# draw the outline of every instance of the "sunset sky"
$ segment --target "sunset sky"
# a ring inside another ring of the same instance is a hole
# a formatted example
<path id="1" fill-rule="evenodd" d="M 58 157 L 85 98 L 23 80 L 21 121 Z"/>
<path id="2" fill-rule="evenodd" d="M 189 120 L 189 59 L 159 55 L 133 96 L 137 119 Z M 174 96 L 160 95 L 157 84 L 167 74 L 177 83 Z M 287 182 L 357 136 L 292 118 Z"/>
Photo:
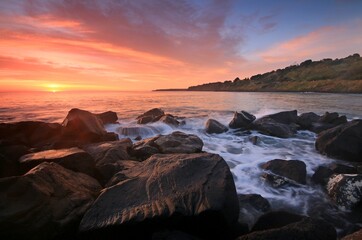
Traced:
<path id="1" fill-rule="evenodd" d="M 241 78 L 302 62 L 307 59 L 340 58 L 356 53 L 362 53 L 362 0 L 288 0 L 284 1 L 230 0 L 168 0 L 98 0 L 0 0 L 0 91 L 18 91 L 29 90 L 52 91 L 79 90 L 150 90 L 158 88 L 183 88 L 208 82 L 231 80 L 237 77 Z"/>

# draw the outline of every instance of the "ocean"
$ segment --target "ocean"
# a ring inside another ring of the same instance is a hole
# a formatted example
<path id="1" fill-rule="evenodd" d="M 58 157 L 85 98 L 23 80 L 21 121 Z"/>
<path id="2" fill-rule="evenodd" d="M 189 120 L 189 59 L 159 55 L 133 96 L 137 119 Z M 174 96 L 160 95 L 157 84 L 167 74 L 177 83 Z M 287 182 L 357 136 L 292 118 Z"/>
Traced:
<path id="1" fill-rule="evenodd" d="M 168 134 L 176 130 L 198 135 L 204 142 L 204 151 L 219 154 L 226 160 L 234 176 L 237 192 L 241 194 L 259 194 L 268 199 L 274 210 L 282 209 L 301 214 L 317 217 L 321 217 L 333 223 L 337 229 L 345 229 L 349 223 L 348 212 L 343 212 L 331 204 L 324 191 L 318 186 L 311 184 L 310 178 L 318 166 L 340 161 L 321 155 L 316 151 L 314 145 L 317 134 L 307 131 L 299 131 L 293 138 L 283 139 L 263 135 L 253 131 L 247 134 L 231 130 L 222 134 L 205 134 L 204 127 L 207 119 L 212 118 L 226 125 L 231 121 L 234 111 L 245 110 L 259 117 L 269 114 L 287 110 L 298 110 L 298 114 L 305 112 L 314 112 L 318 114 L 323 114 L 327 111 L 346 115 L 348 119 L 362 118 L 362 94 L 297 93 L 261 93 L 227 92 L 55 92 L 38 92 L 36 93 L 0 93 L 0 122 L 12 122 L 32 120 L 61 123 L 71 108 L 78 108 L 90 111 L 94 113 L 99 113 L 111 110 L 117 112 L 119 119 L 119 124 L 111 124 L 106 126 L 106 130 L 118 133 L 120 138 L 129 137 L 133 140 L 140 134 L 143 138 L 151 137 L 160 134 Z M 300 160 L 305 161 L 307 168 L 308 184 L 275 189 L 266 184 L 260 177 L 263 171 L 259 168 L 260 164 L 273 159 Z M 128 131 L 127 135 L 122 135 L 122 129 L 137 127 L 135 118 L 144 112 L 155 107 L 161 108 L 167 113 L 183 118 L 185 125 L 174 127 L 158 122 L 145 125 L 135 131 Z M 256 146 L 249 140 L 253 136 L 257 136 L 260 141 Z"/>

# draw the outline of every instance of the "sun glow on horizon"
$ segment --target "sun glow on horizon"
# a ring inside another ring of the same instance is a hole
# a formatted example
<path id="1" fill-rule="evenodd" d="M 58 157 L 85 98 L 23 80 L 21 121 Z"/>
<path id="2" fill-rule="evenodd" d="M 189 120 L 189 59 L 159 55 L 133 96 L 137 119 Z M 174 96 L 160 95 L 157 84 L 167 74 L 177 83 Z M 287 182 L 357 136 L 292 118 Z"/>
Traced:
<path id="1" fill-rule="evenodd" d="M 60 85 L 59 84 L 51 83 L 52 84 L 47 84 L 46 87 L 49 92 L 51 92 L 55 93 L 61 91 Z"/>

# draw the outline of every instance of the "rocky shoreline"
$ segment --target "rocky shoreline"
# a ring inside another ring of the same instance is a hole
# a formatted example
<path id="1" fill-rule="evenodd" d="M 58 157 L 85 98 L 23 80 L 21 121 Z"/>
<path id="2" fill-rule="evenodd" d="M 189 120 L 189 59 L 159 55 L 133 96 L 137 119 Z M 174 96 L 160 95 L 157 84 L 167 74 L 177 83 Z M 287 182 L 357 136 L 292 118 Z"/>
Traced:
<path id="1" fill-rule="evenodd" d="M 198 136 L 177 131 L 167 135 L 161 135 L 145 139 L 119 139 L 118 135 L 105 130 L 104 125 L 118 122 L 117 113 L 109 111 L 101 114 L 95 114 L 79 109 L 71 109 L 62 124 L 30 121 L 0 124 L 0 238 L 5 239 L 338 239 L 334 224 L 325 219 L 299 215 L 272 209 L 267 199 L 257 194 L 237 194 L 232 173 L 224 159 L 218 155 L 203 151 L 203 142 Z M 250 131 L 257 131 L 263 134 L 281 138 L 292 138 L 299 130 L 308 130 L 318 134 L 315 146 L 320 153 L 346 162 L 346 164 L 334 164 L 319 167 L 311 178 L 307 177 L 305 162 L 298 160 L 271 159 L 259 166 L 264 172 L 261 177 L 274 188 L 312 184 L 319 185 L 326 193 L 335 207 L 354 216 L 355 224 L 339 233 L 338 237 L 352 240 L 354 235 L 343 237 L 356 231 L 355 236 L 361 236 L 362 217 L 362 120 L 349 120 L 337 113 L 325 113 L 323 117 L 311 112 L 298 115 L 296 109 L 257 118 L 245 111 L 235 113 L 227 127 L 214 119 L 209 119 L 205 124 L 205 132 L 209 134 L 220 134 L 232 129 L 246 134 Z M 137 117 L 138 125 L 161 121 L 172 126 L 185 124 L 182 119 L 158 109 L 152 109 Z"/>

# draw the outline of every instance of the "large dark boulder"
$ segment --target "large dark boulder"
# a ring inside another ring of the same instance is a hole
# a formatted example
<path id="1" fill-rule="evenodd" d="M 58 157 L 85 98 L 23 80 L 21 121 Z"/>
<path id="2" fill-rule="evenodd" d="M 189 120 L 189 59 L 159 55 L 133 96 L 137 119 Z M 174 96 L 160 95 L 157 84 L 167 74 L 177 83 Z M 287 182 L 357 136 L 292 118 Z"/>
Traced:
<path id="1" fill-rule="evenodd" d="M 252 128 L 256 130 L 257 130 L 263 134 L 277 137 L 282 138 L 287 138 L 292 137 L 296 133 L 296 129 L 295 128 L 283 123 L 278 122 L 273 119 L 269 118 L 262 118 L 255 120 L 252 124 Z"/>
<path id="2" fill-rule="evenodd" d="M 298 119 L 297 110 L 292 110 L 294 111 L 285 111 L 277 113 L 264 116 L 261 118 L 265 118 L 272 119 L 277 122 L 280 123 L 286 124 L 297 123 Z"/>
<path id="3" fill-rule="evenodd" d="M 162 135 L 157 138 L 154 142 L 157 146 L 161 153 L 194 153 L 201 152 L 203 145 L 203 141 L 197 136 L 192 134 L 188 134 L 178 131 L 176 131 L 168 135 Z"/>
<path id="4" fill-rule="evenodd" d="M 56 123 L 48 123 L 36 121 L 23 121 L 25 122 L 9 123 L 0 123 L 0 144 L 4 146 L 7 145 L 24 145 L 29 147 L 44 148 L 51 146 L 55 140 L 61 133 L 61 125 Z"/>
<path id="5" fill-rule="evenodd" d="M 161 117 L 165 115 L 164 111 L 162 109 L 156 108 L 152 108 L 154 109 L 149 110 L 136 118 L 138 124 L 145 124 L 158 121 Z"/>
<path id="6" fill-rule="evenodd" d="M 3 239 L 68 239 L 76 234 L 77 227 L 83 215 L 92 204 L 102 188 L 96 180 L 84 174 L 71 171 L 66 169 L 55 163 L 42 163 L 24 175 L 15 177 L 4 178 L 0 179 L 0 238 Z"/>
<path id="7" fill-rule="evenodd" d="M 261 165 L 261 169 L 262 168 L 271 172 L 277 175 L 288 178 L 289 179 L 301 184 L 306 184 L 306 165 L 304 162 L 297 160 L 284 160 L 276 159 L 267 162 Z"/>
<path id="8" fill-rule="evenodd" d="M 305 218 L 300 221 L 295 223 L 289 224 L 283 227 L 261 231 L 256 231 L 240 237 L 236 239 L 239 240 L 292 240 L 290 239 L 297 240 L 336 240 L 337 236 L 335 228 L 329 223 L 323 220 L 316 219 L 310 218 Z"/>
<path id="9" fill-rule="evenodd" d="M 103 124 L 109 124 L 116 123 L 118 119 L 117 113 L 112 111 L 106 111 L 108 112 L 99 113 L 101 114 L 96 114 L 97 117 L 101 120 Z"/>
<path id="10" fill-rule="evenodd" d="M 217 134 L 223 133 L 229 130 L 228 129 L 228 128 L 216 120 L 212 119 L 208 119 L 205 125 L 205 131 L 210 134 L 216 133 Z"/>
<path id="11" fill-rule="evenodd" d="M 105 141 L 110 141 L 119 139 L 117 135 L 113 133 L 109 133 L 104 129 L 102 121 L 95 115 L 87 111 L 74 108 L 69 111 L 67 115 L 62 124 L 62 134 L 61 139 L 57 146 L 64 149 L 64 146 L 78 146 L 90 143 Z"/>
<path id="12" fill-rule="evenodd" d="M 313 124 L 317 123 L 320 119 L 321 117 L 315 113 L 313 112 L 310 112 L 306 113 L 302 113 L 299 117 L 298 115 L 297 124 L 301 126 L 302 129 L 304 129 L 308 130 L 312 128 Z"/>
<path id="13" fill-rule="evenodd" d="M 111 163 L 103 165 L 98 168 L 103 180 L 102 183 L 103 184 L 107 187 L 109 187 L 117 184 L 118 183 L 131 178 L 133 170 L 132 170 L 135 166 L 136 168 L 140 166 L 141 166 L 141 162 L 129 160 L 124 160 L 113 163 Z"/>
<path id="14" fill-rule="evenodd" d="M 83 149 L 95 159 L 95 162 L 97 166 L 99 166 L 110 163 L 114 163 L 120 160 L 127 160 L 131 159 L 131 158 L 128 153 L 128 149 L 132 148 L 133 143 L 132 142 L 129 138 L 125 138 L 118 141 L 113 141 L 97 143 L 90 144 L 83 147 Z"/>
<path id="15" fill-rule="evenodd" d="M 68 148 L 70 149 L 48 150 L 34 153 L 30 153 L 23 156 L 19 159 L 20 168 L 24 173 L 28 171 L 34 167 L 44 162 L 53 162 L 58 164 L 66 168 L 76 172 L 81 172 L 86 174 L 90 176 L 96 177 L 96 172 L 94 159 L 90 155 L 84 151 L 78 148 Z"/>
<path id="16" fill-rule="evenodd" d="M 316 148 L 319 152 L 328 156 L 338 158 L 344 160 L 351 161 L 355 161 L 362 162 L 362 120 L 354 120 L 352 121 L 327 130 L 320 133 L 317 138 L 315 145 Z"/>
<path id="17" fill-rule="evenodd" d="M 240 113 L 236 112 L 234 114 L 233 118 L 229 124 L 229 127 L 233 129 L 239 129 L 237 128 L 243 129 L 247 129 L 249 126 L 256 118 L 255 116 L 245 111 L 241 111 Z"/>
<path id="18" fill-rule="evenodd" d="M 148 239 L 154 232 L 167 226 L 172 229 L 186 232 L 207 239 L 212 239 L 230 238 L 230 227 L 237 222 L 239 210 L 236 192 L 232 175 L 225 161 L 218 155 L 206 153 L 199 153 L 195 154 L 158 154 L 141 163 L 140 167 L 132 168 L 129 179 L 104 190 L 82 220 L 79 229 L 87 237 L 97 238 L 107 236 L 126 236 L 130 239 Z"/>
<path id="19" fill-rule="evenodd" d="M 360 205 L 362 202 L 362 174 L 338 174 L 331 177 L 328 183 L 327 188 L 328 194 L 333 201 L 343 210 L 349 210 Z"/>

